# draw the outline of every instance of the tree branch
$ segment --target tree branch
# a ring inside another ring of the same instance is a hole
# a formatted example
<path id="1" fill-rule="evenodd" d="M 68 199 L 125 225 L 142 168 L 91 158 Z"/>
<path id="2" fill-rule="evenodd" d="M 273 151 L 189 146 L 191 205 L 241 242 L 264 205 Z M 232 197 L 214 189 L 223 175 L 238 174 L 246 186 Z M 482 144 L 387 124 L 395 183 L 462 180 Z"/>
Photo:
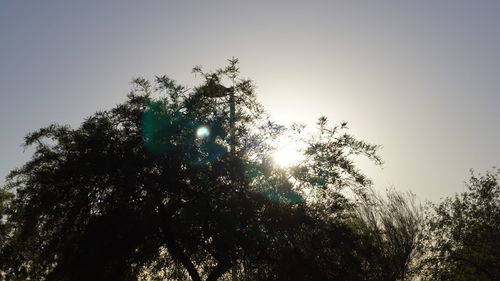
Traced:
<path id="1" fill-rule="evenodd" d="M 163 232 L 163 236 L 165 240 L 166 245 L 169 252 L 173 258 L 182 264 L 187 271 L 193 281 L 202 281 L 199 273 L 195 266 L 188 256 L 184 252 L 180 246 L 177 243 L 173 237 L 172 233 L 170 229 L 170 223 L 168 219 L 167 219 L 162 228 Z M 165 218 L 169 218 L 169 210 L 164 205 L 160 204 L 159 207 L 159 213 L 161 217 Z"/>
<path id="2" fill-rule="evenodd" d="M 165 237 L 167 248 L 172 257 L 181 263 L 188 272 L 192 280 L 193 281 L 201 281 L 201 278 L 196 268 L 192 262 L 189 258 L 180 247 L 172 238 L 168 233 L 165 233 Z"/>
<path id="3" fill-rule="evenodd" d="M 207 281 L 214 281 L 218 280 L 221 276 L 229 270 L 231 266 L 230 263 L 221 262 L 217 264 L 217 265 L 211 272 L 208 276 L 206 280 Z"/>

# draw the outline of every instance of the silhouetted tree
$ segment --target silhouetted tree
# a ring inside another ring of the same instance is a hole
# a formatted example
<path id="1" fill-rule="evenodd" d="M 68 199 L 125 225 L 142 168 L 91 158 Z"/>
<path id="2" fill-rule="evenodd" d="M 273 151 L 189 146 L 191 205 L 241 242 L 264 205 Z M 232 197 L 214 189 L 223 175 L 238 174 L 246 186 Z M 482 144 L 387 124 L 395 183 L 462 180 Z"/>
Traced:
<path id="1" fill-rule="evenodd" d="M 304 159 L 295 165 L 287 169 L 273 168 L 273 175 L 266 175 L 268 185 L 265 189 L 270 190 L 276 187 L 289 185 L 283 190 L 295 190 L 306 199 L 291 205 L 279 205 L 265 204 L 269 212 L 262 218 L 265 222 L 268 239 L 264 239 L 266 247 L 259 259 L 249 261 L 245 266 L 245 280 L 365 280 L 361 267 L 364 259 L 358 255 L 358 249 L 363 245 L 357 230 L 350 222 L 355 206 L 351 200 L 357 196 L 363 196 L 371 182 L 355 166 L 349 156 L 361 154 L 378 163 L 382 162 L 376 153 L 378 146 L 359 141 L 347 134 L 345 125 L 329 127 L 326 117 L 321 117 L 318 122 L 318 130 L 305 138 Z M 296 130 L 300 132 L 303 128 L 296 126 Z"/>
<path id="2" fill-rule="evenodd" d="M 273 140 L 285 129 L 268 120 L 256 99 L 252 81 L 238 78 L 237 59 L 232 59 L 227 67 L 206 73 L 198 67 L 193 70 L 205 80 L 200 86 L 188 89 L 165 76 L 157 77 L 155 84 L 141 78 L 135 79 L 127 101 L 111 110 L 98 112 L 88 118 L 76 129 L 54 124 L 29 134 L 25 140 L 25 146 L 34 146 L 35 152 L 31 160 L 8 176 L 8 189 L 13 190 L 14 198 L 2 198 L 2 211 L 7 222 L 1 224 L 4 238 L 0 249 L 1 269 L 5 280 L 194 280 L 218 280 L 229 276 L 228 271 L 233 267 L 235 275 L 258 277 L 263 280 L 312 280 L 359 280 L 351 276 L 359 262 L 351 250 L 357 240 L 342 215 L 350 205 L 344 194 L 349 186 L 356 194 L 370 183 L 349 159 L 352 154 L 363 154 L 379 163 L 376 148 L 340 131 L 346 126 L 327 128 L 326 118 L 319 119 L 319 134 L 309 139 L 304 162 L 288 170 L 273 166 L 271 159 Z"/>
<path id="3" fill-rule="evenodd" d="M 13 195 L 5 190 L 4 189 L 0 189 L 0 249 L 4 249 L 9 234 L 11 230 L 9 225 L 7 221 L 7 215 L 8 203 L 12 198 Z M 6 254 L 1 251 L 0 252 L 0 264 L 4 263 L 6 259 L 5 255 Z M 2 274 L 0 270 L 0 279 L 2 275 Z"/>
<path id="4" fill-rule="evenodd" d="M 360 248 L 360 255 L 363 261 L 363 271 L 368 280 L 392 281 L 401 280 L 413 280 L 415 273 L 415 264 L 420 254 L 419 248 L 422 235 L 423 221 L 423 211 L 420 205 L 415 202 L 415 195 L 410 193 L 404 194 L 391 190 L 387 190 L 385 198 L 374 192 L 356 205 L 359 217 L 355 217 L 354 223 L 358 225 L 354 228 L 359 231 L 363 242 Z"/>
<path id="5" fill-rule="evenodd" d="M 447 198 L 441 203 L 433 206 L 428 214 L 427 221 L 425 247 L 425 255 L 422 260 L 422 267 L 421 274 L 424 280 L 497 280 L 500 275 L 500 188 L 498 180 L 499 170 L 488 172 L 484 175 L 476 175 L 473 171 L 467 185 L 468 190 L 451 198 Z"/>

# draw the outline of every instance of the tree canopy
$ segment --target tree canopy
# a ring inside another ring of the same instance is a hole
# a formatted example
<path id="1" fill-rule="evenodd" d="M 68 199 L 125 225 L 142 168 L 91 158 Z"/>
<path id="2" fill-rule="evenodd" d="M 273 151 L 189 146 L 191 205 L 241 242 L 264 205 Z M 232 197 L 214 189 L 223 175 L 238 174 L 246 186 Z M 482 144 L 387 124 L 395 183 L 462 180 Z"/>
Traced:
<path id="1" fill-rule="evenodd" d="M 428 213 L 427 224 L 425 233 L 426 239 L 424 246 L 426 255 L 422 261 L 422 274 L 426 280 L 496 280 L 500 274 L 500 186 L 498 180 L 500 171 L 496 170 L 480 176 L 473 172 L 466 185 L 468 190 L 451 198 L 447 198 L 442 202 L 432 206 Z"/>
<path id="2" fill-rule="evenodd" d="M 497 175 L 489 173 L 483 177 L 472 177 L 469 192 L 444 202 L 428 213 L 424 228 L 422 210 L 412 196 L 390 191 L 384 198 L 371 192 L 371 182 L 355 164 L 353 156 L 363 156 L 378 164 L 382 163 L 378 153 L 379 146 L 357 139 L 349 133 L 345 122 L 332 126 L 324 116 L 318 119 L 316 131 L 308 131 L 301 125 L 286 127 L 272 121 L 258 102 L 253 81 L 240 77 L 237 59 L 232 58 L 226 67 L 207 72 L 197 66 L 192 71 L 202 80 L 199 85 L 189 88 L 166 76 L 157 76 L 152 82 L 142 78 L 134 79 L 126 100 L 112 109 L 98 112 L 85 119 L 78 128 L 53 124 L 28 134 L 23 145 L 35 148 L 32 158 L 9 174 L 6 186 L 0 189 L 0 280 L 38 280 L 42 281 L 87 280 L 193 280 L 259 280 L 264 281 L 297 280 L 387 281 L 408 280 L 418 275 L 429 280 L 472 280 L 471 275 L 488 281 L 498 274 L 499 193 Z M 273 162 L 276 140 L 286 134 L 293 135 L 303 143 L 303 159 L 289 167 L 282 167 Z"/>
<path id="3" fill-rule="evenodd" d="M 370 183 L 355 166 L 349 156 L 353 154 L 363 154 L 379 162 L 375 147 L 341 132 L 339 127 L 328 128 L 326 118 L 319 120 L 319 134 L 308 139 L 307 160 L 289 170 L 272 164 L 273 140 L 286 129 L 270 120 L 256 99 L 253 81 L 239 78 L 238 60 L 231 59 L 228 66 L 212 72 L 205 72 L 198 66 L 193 71 L 204 79 L 201 85 L 188 89 L 166 76 L 158 76 L 153 83 L 141 78 L 135 79 L 127 101 L 110 110 L 98 112 L 88 118 L 77 128 L 54 124 L 26 135 L 25 145 L 36 148 L 33 157 L 26 164 L 10 173 L 7 186 L 2 192 L 2 213 L 5 217 L 2 227 L 1 267 L 3 276 L 9 280 L 184 280 L 188 275 L 191 280 L 218 280 L 231 269 L 268 280 L 283 280 L 293 272 L 288 269 L 300 262 L 303 279 L 319 280 L 314 276 L 325 273 L 320 270 L 334 264 L 348 274 L 348 263 L 337 259 L 354 259 L 347 250 L 330 251 L 331 260 L 319 262 L 314 250 L 299 246 L 307 241 L 325 239 L 340 245 L 333 235 L 347 236 L 352 234 L 348 227 L 341 224 L 318 226 L 321 214 L 311 206 L 317 205 L 333 214 L 342 212 L 348 206 L 340 192 L 345 188 L 366 186 Z M 318 200 L 305 200 L 304 189 L 316 190 Z"/>

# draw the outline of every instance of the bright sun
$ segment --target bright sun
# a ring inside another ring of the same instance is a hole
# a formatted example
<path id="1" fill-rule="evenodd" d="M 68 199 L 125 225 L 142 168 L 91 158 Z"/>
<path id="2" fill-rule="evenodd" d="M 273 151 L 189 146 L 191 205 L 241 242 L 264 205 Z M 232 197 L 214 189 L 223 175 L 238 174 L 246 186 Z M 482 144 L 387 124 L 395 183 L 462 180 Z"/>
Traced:
<path id="1" fill-rule="evenodd" d="M 285 167 L 291 166 L 298 163 L 303 157 L 303 156 L 300 152 L 300 146 L 297 144 L 291 143 L 287 143 L 283 141 L 279 145 L 277 150 L 273 153 L 273 159 L 276 164 L 280 166 Z"/>

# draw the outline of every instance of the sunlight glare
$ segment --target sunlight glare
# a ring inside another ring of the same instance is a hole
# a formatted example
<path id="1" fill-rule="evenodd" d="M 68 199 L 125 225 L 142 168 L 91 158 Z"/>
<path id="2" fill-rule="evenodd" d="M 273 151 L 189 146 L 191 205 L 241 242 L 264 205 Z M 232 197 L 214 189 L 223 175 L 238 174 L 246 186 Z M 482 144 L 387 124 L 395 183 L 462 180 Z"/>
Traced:
<path id="1" fill-rule="evenodd" d="M 280 166 L 285 167 L 292 166 L 298 163 L 303 157 L 303 155 L 301 154 L 299 145 L 290 143 L 282 143 L 284 144 L 280 145 L 273 155 L 273 159 L 276 164 Z"/>

